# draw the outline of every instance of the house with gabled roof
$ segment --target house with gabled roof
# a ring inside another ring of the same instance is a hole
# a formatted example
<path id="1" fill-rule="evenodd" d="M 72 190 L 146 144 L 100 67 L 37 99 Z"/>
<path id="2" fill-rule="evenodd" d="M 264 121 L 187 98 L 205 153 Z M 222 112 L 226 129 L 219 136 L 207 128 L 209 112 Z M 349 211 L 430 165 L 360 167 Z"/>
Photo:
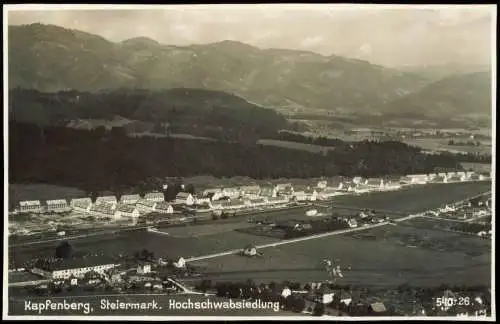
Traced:
<path id="1" fill-rule="evenodd" d="M 137 218 L 141 215 L 140 214 L 138 210 L 135 206 L 131 205 L 123 204 L 117 204 L 116 206 L 115 213 L 114 215 L 116 220 L 124 218 Z"/>
<path id="2" fill-rule="evenodd" d="M 194 205 L 195 201 L 195 200 L 192 194 L 191 193 L 183 192 L 179 192 L 176 196 L 175 200 L 175 204 L 183 204 L 189 206 L 190 206 Z"/>
<path id="3" fill-rule="evenodd" d="M 259 197 L 261 189 L 260 186 L 256 185 L 250 185 L 248 186 L 244 186 L 240 187 L 241 195 L 247 198 L 249 198 L 251 199 Z"/>
<path id="4" fill-rule="evenodd" d="M 158 202 L 164 201 L 164 194 L 161 192 L 151 192 L 145 194 L 144 199 L 149 201 Z"/>
<path id="5" fill-rule="evenodd" d="M 165 201 L 162 202 L 157 202 L 154 207 L 154 211 L 161 213 L 168 214 L 173 214 L 174 212 L 174 210 L 173 205 Z"/>
<path id="6" fill-rule="evenodd" d="M 92 205 L 92 203 L 91 198 L 75 198 L 70 201 L 70 206 L 76 211 L 85 212 L 89 212 Z"/>
<path id="7" fill-rule="evenodd" d="M 58 199 L 54 200 L 47 200 L 46 203 L 46 208 L 48 212 L 62 212 L 67 211 L 69 210 L 69 206 L 67 201 L 65 200 L 67 199 Z"/>
<path id="8" fill-rule="evenodd" d="M 122 195 L 120 198 L 120 203 L 130 205 L 135 205 L 140 198 L 141 197 L 137 194 L 131 194 L 129 195 Z"/>
<path id="9" fill-rule="evenodd" d="M 116 196 L 99 196 L 101 197 L 97 197 L 95 203 L 97 204 L 106 203 L 115 204 L 117 203 L 117 199 Z"/>
<path id="10" fill-rule="evenodd" d="M 262 186 L 261 189 L 260 196 L 263 197 L 276 197 L 277 195 L 277 191 L 275 187 L 273 186 Z"/>
<path id="11" fill-rule="evenodd" d="M 31 201 L 20 201 L 19 204 L 19 211 L 22 212 L 40 213 L 43 209 L 40 201 L 38 200 L 33 200 Z"/>
<path id="12" fill-rule="evenodd" d="M 156 204 L 159 203 L 154 201 L 144 199 L 140 199 L 136 204 L 137 209 L 142 213 L 147 213 L 155 211 Z"/>

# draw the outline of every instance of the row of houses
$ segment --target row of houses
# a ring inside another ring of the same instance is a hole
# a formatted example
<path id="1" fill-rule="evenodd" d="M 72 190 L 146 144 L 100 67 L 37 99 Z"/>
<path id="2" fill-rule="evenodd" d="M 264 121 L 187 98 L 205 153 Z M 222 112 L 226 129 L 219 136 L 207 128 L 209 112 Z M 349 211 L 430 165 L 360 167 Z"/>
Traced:
<path id="1" fill-rule="evenodd" d="M 455 172 L 407 175 L 402 177 L 393 177 L 371 178 L 356 177 L 352 178 L 338 177 L 327 180 L 322 180 L 310 185 L 294 185 L 290 183 L 284 183 L 273 185 L 252 185 L 237 187 L 206 189 L 198 196 L 185 192 L 179 192 L 172 204 L 189 206 L 198 205 L 208 205 L 212 204 L 214 209 L 221 205 L 229 209 L 236 208 L 231 206 L 243 205 L 242 200 L 247 201 L 246 205 L 263 206 L 273 203 L 273 199 L 284 199 L 283 197 L 296 201 L 306 201 L 325 200 L 335 196 L 347 193 L 359 193 L 377 190 L 396 190 L 405 185 L 414 185 L 430 183 L 446 183 L 466 181 L 479 181 L 491 179 L 491 174 L 461 171 Z M 40 212 L 64 212 L 72 209 L 84 212 L 90 212 L 90 206 L 105 204 L 118 205 L 135 205 L 139 211 L 161 211 L 166 210 L 170 213 L 172 209 L 169 204 L 165 204 L 163 192 L 152 192 L 146 194 L 142 199 L 139 194 L 123 195 L 118 200 L 116 196 L 100 196 L 93 204 L 90 198 L 79 198 L 73 199 L 68 203 L 66 199 L 48 200 L 43 204 L 38 200 L 19 202 L 19 211 L 35 213 Z M 218 201 L 224 201 L 220 204 L 214 203 Z M 105 208 L 93 207 L 100 210 Z"/>

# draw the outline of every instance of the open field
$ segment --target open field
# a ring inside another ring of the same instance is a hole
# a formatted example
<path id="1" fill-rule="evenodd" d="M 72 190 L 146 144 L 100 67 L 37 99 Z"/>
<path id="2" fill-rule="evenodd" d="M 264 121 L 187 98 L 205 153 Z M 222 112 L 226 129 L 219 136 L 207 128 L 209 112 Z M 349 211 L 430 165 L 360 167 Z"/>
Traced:
<path id="1" fill-rule="evenodd" d="M 320 267 L 320 261 L 325 258 L 338 260 L 342 267 L 352 266 L 352 270 L 344 270 L 344 278 L 338 280 L 338 284 L 352 284 L 358 286 L 370 286 L 389 287 L 407 283 L 411 285 L 422 286 L 446 284 L 490 284 L 491 241 L 469 236 L 433 230 L 416 229 L 404 226 L 393 226 L 390 225 L 353 234 L 348 234 L 310 240 L 263 250 L 264 258 L 249 258 L 233 255 L 208 260 L 207 277 L 216 280 L 243 280 L 251 278 L 257 281 L 280 281 L 284 280 L 313 281 L 329 279 L 326 273 Z"/>
<path id="2" fill-rule="evenodd" d="M 154 252 L 158 256 L 182 256 L 186 257 L 204 255 L 234 249 L 242 248 L 248 244 L 263 244 L 275 242 L 276 239 L 240 233 L 231 229 L 234 225 L 227 225 L 228 231 L 223 233 L 217 229 L 222 225 L 234 221 L 237 226 L 252 226 L 248 221 L 248 217 L 242 217 L 206 225 L 206 231 L 217 231 L 217 234 L 207 235 L 200 237 L 191 237 L 177 238 L 145 232 L 134 232 L 117 234 L 104 237 L 74 240 L 70 242 L 76 250 L 91 251 L 110 254 L 131 253 L 144 248 Z M 371 208 L 381 210 L 391 210 L 409 213 L 414 213 L 436 208 L 446 203 L 452 202 L 482 193 L 491 189 L 491 182 L 473 182 L 469 183 L 437 184 L 413 187 L 399 191 L 374 193 L 357 196 L 338 196 L 332 203 L 363 208 Z M 9 247 L 9 256 L 18 261 L 26 260 L 36 256 L 53 255 L 58 241 L 47 244 L 35 245 L 20 247 Z M 294 219 L 307 218 L 304 214 L 305 208 L 278 211 L 251 216 L 255 219 Z M 176 227 L 177 235 L 189 236 L 194 227 Z"/>
<path id="3" fill-rule="evenodd" d="M 302 150 L 314 153 L 321 153 L 327 150 L 333 150 L 333 147 L 326 147 L 318 145 L 301 143 L 297 142 L 268 139 L 262 139 L 258 141 L 257 140 L 257 144 L 280 147 L 283 148 Z"/>
<path id="4" fill-rule="evenodd" d="M 479 146 L 457 145 L 448 145 L 449 138 L 442 139 L 436 138 L 423 138 L 419 139 L 409 139 L 402 141 L 409 145 L 421 147 L 425 150 L 435 151 L 444 150 L 452 152 L 478 153 L 485 154 L 491 154 L 492 150 L 491 142 L 482 141 L 482 144 Z"/>
<path id="5" fill-rule="evenodd" d="M 212 235 L 220 234 L 236 230 L 242 228 L 246 227 L 249 225 L 238 220 L 238 222 L 224 223 L 211 224 L 193 225 L 188 225 L 180 227 L 169 227 L 160 229 L 161 232 L 166 233 L 170 236 L 176 238 L 202 237 Z"/>

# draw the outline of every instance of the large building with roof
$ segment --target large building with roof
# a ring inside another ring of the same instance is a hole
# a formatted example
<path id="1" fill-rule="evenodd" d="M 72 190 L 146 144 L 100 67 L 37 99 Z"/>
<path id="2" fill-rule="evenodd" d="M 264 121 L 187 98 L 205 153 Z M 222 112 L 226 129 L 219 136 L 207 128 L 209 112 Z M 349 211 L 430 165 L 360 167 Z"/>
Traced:
<path id="1" fill-rule="evenodd" d="M 96 272 L 100 274 L 104 274 L 107 271 L 120 265 L 114 261 L 108 258 L 100 257 L 94 257 L 92 258 L 86 258 L 55 260 L 52 262 L 38 262 L 31 271 L 36 274 L 43 276 L 50 279 L 67 279 L 71 277 L 80 278 L 84 278 L 85 274 L 92 272 Z"/>
<path id="2" fill-rule="evenodd" d="M 19 204 L 19 211 L 23 213 L 39 213 L 43 211 L 43 209 L 40 201 L 38 200 L 34 200 L 30 201 L 20 201 Z"/>
<path id="3" fill-rule="evenodd" d="M 99 196 L 101 197 L 97 197 L 95 203 L 97 204 L 106 203 L 115 204 L 117 203 L 117 199 L 116 196 Z"/>
<path id="4" fill-rule="evenodd" d="M 70 205 L 75 211 L 86 212 L 84 213 L 90 212 L 90 210 L 93 204 L 92 203 L 91 198 L 75 198 L 70 201 Z"/>
<path id="5" fill-rule="evenodd" d="M 245 198 L 253 199 L 259 197 L 261 189 L 260 186 L 256 185 L 252 185 L 248 186 L 244 186 L 240 187 L 241 193 Z"/>
<path id="6" fill-rule="evenodd" d="M 92 205 L 89 211 L 90 215 L 100 218 L 105 218 L 109 217 L 114 219 L 115 215 L 116 204 L 101 202 L 102 203 L 97 203 Z"/>
<path id="7" fill-rule="evenodd" d="M 165 200 L 164 198 L 164 194 L 161 192 L 151 192 L 145 194 L 144 199 L 149 201 L 160 202 Z"/>
<path id="8" fill-rule="evenodd" d="M 175 202 L 177 204 L 181 204 L 185 205 L 190 206 L 194 205 L 195 201 L 195 200 L 192 194 L 190 193 L 184 192 L 180 192 L 176 195 Z"/>
<path id="9" fill-rule="evenodd" d="M 70 208 L 67 201 L 64 199 L 59 199 L 55 200 L 47 200 L 46 202 L 46 206 L 47 212 L 61 212 L 68 211 Z"/>
<path id="10" fill-rule="evenodd" d="M 128 195 L 122 195 L 119 202 L 123 204 L 132 205 L 136 204 L 137 202 L 138 200 L 139 202 L 140 196 L 137 194 L 130 194 Z"/>
<path id="11" fill-rule="evenodd" d="M 139 211 L 138 210 L 135 206 L 131 205 L 121 204 L 117 204 L 116 206 L 115 213 L 114 215 L 116 220 L 122 219 L 124 218 L 137 219 L 140 215 Z"/>

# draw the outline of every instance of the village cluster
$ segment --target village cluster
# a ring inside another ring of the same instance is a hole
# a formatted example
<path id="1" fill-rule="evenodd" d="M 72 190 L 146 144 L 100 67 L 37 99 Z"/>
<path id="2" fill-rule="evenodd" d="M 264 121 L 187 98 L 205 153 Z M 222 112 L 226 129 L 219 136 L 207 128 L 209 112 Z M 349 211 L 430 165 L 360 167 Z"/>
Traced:
<path id="1" fill-rule="evenodd" d="M 443 173 L 412 175 L 400 177 L 368 178 L 357 177 L 351 178 L 340 177 L 319 181 L 310 185 L 286 183 L 271 185 L 253 185 L 207 189 L 197 194 L 193 194 L 183 191 L 179 192 L 173 201 L 165 201 L 163 192 L 153 192 L 147 193 L 142 197 L 138 194 L 130 194 L 119 197 L 113 196 L 98 196 L 95 201 L 88 197 L 82 198 L 49 200 L 42 202 L 38 200 L 28 201 L 20 201 L 18 207 L 10 214 L 27 214 L 34 215 L 39 214 L 46 221 L 59 221 L 66 217 L 59 217 L 55 219 L 45 217 L 52 215 L 69 214 L 84 216 L 91 216 L 93 222 L 103 221 L 109 223 L 136 225 L 141 216 L 153 213 L 169 215 L 190 213 L 191 214 L 207 213 L 238 212 L 284 207 L 313 201 L 328 200 L 338 195 L 351 194 L 358 194 L 376 191 L 397 190 L 404 186 L 431 183 L 441 183 L 488 180 L 491 174 L 483 174 L 472 172 L 448 172 Z M 21 234 L 27 230 L 24 226 L 16 226 L 16 219 L 9 223 L 10 234 Z"/>

